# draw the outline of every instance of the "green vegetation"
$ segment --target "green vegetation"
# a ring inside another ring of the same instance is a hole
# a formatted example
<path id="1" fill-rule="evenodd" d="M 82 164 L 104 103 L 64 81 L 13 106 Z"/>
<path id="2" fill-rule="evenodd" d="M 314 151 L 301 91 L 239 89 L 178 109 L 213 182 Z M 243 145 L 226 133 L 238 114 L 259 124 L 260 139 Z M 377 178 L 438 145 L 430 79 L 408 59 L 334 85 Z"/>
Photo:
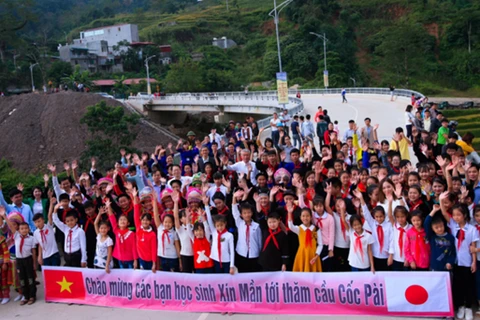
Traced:
<path id="1" fill-rule="evenodd" d="M 107 106 L 105 101 L 102 101 L 93 106 L 88 106 L 86 112 L 81 120 L 81 124 L 86 124 L 91 135 L 90 139 L 86 141 L 87 148 L 82 155 L 82 162 L 87 163 L 91 157 L 97 157 L 100 166 L 104 166 L 115 162 L 118 153 L 121 148 L 128 149 L 132 143 L 136 138 L 135 126 L 138 124 L 139 116 L 135 114 L 125 114 L 125 109 L 120 106 L 115 107 Z"/>
<path id="2" fill-rule="evenodd" d="M 5 197 L 6 201 L 9 202 L 8 195 L 9 191 L 16 187 L 18 183 L 22 183 L 24 186 L 24 196 L 30 197 L 32 191 L 35 186 L 43 187 L 44 183 L 42 176 L 40 175 L 27 174 L 19 171 L 13 168 L 9 162 L 5 159 L 0 159 L 0 178 L 1 188 Z"/>
<path id="3" fill-rule="evenodd" d="M 241 90 L 243 84 L 273 80 L 278 69 L 275 26 L 268 14 L 273 5 L 272 0 L 230 0 L 228 13 L 224 0 L 206 0 L 202 2 L 191 0 L 140 0 L 136 1 L 118 0 L 66 0 L 61 2 L 50 0 L 0 0 L 0 12 L 19 12 L 12 18 L 5 18 L 14 28 L 7 28 L 0 36 L 0 91 L 8 85 L 26 86 L 29 82 L 29 64 L 38 62 L 39 66 L 34 73 L 35 80 L 41 83 L 56 82 L 75 73 L 57 64 L 52 65 L 48 55 L 55 54 L 57 45 L 78 36 L 79 30 L 120 23 L 134 23 L 139 25 L 141 40 L 161 45 L 170 44 L 175 64 L 166 67 L 153 60 L 150 67 L 151 76 L 159 80 L 162 91 L 191 91 Z M 323 42 L 309 32 L 325 33 L 329 40 L 327 44 L 327 67 L 329 71 L 331 87 L 351 86 L 354 77 L 358 86 L 387 86 L 392 84 L 400 88 L 411 88 L 429 95 L 479 95 L 480 89 L 480 2 L 472 0 L 296 0 L 281 12 L 280 31 L 283 65 L 292 85 L 296 83 L 306 87 L 323 87 Z M 123 57 L 127 77 L 145 77 L 145 69 L 137 51 L 131 48 Z M 239 46 L 224 51 L 211 46 L 212 39 L 224 37 L 234 40 Z M 144 48 L 143 56 L 159 53 L 158 46 Z M 114 75 L 94 74 L 89 76 L 90 80 L 108 77 L 121 77 Z M 191 54 L 202 53 L 204 60 L 193 62 Z M 21 54 L 16 70 L 12 62 L 14 53 Z M 201 75 L 192 74 L 193 69 Z M 194 80 L 187 78 L 189 73 Z"/>
<path id="4" fill-rule="evenodd" d="M 476 150 L 480 150 L 480 128 L 479 124 L 480 122 L 479 109 L 468 109 L 466 110 L 446 110 L 442 111 L 444 115 L 450 120 L 456 120 L 459 124 L 457 128 L 457 131 L 462 137 L 465 133 L 470 132 L 476 137 L 473 142 L 473 146 Z"/>

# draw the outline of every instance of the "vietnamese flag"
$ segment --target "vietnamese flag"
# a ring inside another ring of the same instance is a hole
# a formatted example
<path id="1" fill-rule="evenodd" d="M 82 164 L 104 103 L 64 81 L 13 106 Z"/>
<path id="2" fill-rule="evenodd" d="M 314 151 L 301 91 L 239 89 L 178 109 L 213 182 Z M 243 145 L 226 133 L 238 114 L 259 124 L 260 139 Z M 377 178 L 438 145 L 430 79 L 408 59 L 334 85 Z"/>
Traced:
<path id="1" fill-rule="evenodd" d="M 59 299 L 72 300 L 84 300 L 86 293 L 82 271 L 67 271 L 63 269 L 49 269 L 44 271 L 45 301 L 53 300 L 58 301 Z"/>

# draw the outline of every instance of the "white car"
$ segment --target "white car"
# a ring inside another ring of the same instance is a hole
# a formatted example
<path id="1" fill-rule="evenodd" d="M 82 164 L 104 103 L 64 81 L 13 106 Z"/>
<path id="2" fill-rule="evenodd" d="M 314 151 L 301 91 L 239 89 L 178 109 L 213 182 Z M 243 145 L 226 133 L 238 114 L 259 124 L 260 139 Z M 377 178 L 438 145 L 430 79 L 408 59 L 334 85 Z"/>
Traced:
<path id="1" fill-rule="evenodd" d="M 143 99 L 152 99 L 153 97 L 153 96 L 151 93 L 149 96 L 148 92 L 138 92 L 137 95 L 137 97 L 139 97 Z"/>
<path id="2" fill-rule="evenodd" d="M 96 93 L 99 95 L 105 98 L 114 99 L 114 98 L 113 96 L 108 94 L 109 93 L 101 92 L 100 93 Z"/>

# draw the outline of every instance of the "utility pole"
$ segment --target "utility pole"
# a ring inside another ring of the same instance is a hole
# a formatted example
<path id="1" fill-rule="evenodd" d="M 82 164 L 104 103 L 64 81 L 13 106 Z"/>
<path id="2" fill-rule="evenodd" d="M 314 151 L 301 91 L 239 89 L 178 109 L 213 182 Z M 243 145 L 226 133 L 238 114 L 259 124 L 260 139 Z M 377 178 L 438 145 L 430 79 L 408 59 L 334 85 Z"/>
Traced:
<path id="1" fill-rule="evenodd" d="M 31 79 L 32 87 L 32 92 L 36 91 L 35 90 L 34 80 L 33 75 L 33 68 L 37 65 L 39 64 L 37 63 L 33 64 L 34 65 L 30 64 L 30 66 Z"/>
<path id="2" fill-rule="evenodd" d="M 276 0 L 274 0 L 274 8 L 269 14 L 269 16 L 273 17 L 275 25 L 276 31 L 277 49 L 279 65 L 279 72 L 283 72 L 282 68 L 281 53 L 280 45 L 279 32 L 279 25 L 278 27 L 279 21 L 279 14 L 281 11 L 283 9 L 293 1 L 294 0 L 287 0 L 282 3 L 277 7 L 277 5 Z"/>
<path id="3" fill-rule="evenodd" d="M 310 34 L 314 35 L 323 40 L 324 54 L 324 80 L 326 90 L 328 87 L 328 72 L 326 60 L 326 43 L 328 40 L 326 37 L 325 33 L 321 34 L 313 33 L 315 32 L 310 32 Z"/>
<path id="4" fill-rule="evenodd" d="M 149 73 L 149 60 L 157 56 L 154 55 L 149 57 L 148 56 L 145 60 L 145 63 L 147 75 L 147 91 L 148 95 L 151 95 L 151 89 Z"/>

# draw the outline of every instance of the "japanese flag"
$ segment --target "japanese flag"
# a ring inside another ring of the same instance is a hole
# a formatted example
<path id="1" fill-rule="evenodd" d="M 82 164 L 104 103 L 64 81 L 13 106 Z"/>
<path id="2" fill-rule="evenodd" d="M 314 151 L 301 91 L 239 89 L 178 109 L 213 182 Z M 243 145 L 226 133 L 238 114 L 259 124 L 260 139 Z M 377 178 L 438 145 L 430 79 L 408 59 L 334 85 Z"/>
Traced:
<path id="1" fill-rule="evenodd" d="M 409 313 L 416 313 L 443 312 L 453 314 L 453 310 L 451 300 L 451 290 L 449 277 L 442 273 L 438 272 L 409 272 L 407 278 L 404 273 L 390 273 L 384 277 L 386 289 L 387 305 L 388 312 Z"/>

